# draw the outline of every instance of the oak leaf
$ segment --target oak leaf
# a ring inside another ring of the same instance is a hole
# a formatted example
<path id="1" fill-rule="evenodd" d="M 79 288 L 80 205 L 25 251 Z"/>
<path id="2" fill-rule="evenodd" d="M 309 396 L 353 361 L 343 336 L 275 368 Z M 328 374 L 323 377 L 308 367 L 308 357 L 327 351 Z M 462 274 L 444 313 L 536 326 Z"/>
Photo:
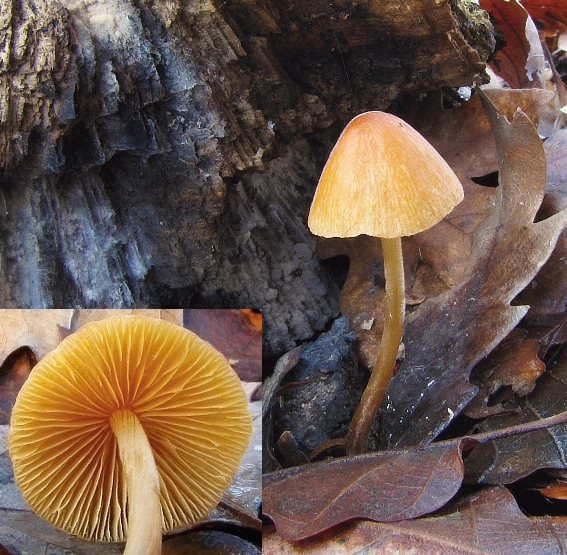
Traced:
<path id="1" fill-rule="evenodd" d="M 274 520 L 279 533 L 288 540 L 295 541 L 317 534 L 349 519 L 360 518 L 386 522 L 415 518 L 434 511 L 445 505 L 459 491 L 463 478 L 463 465 L 460 440 L 445 444 L 433 444 L 421 449 L 410 449 L 401 451 L 381 452 L 299 466 L 265 475 L 263 482 L 263 512 Z"/>
<path id="2" fill-rule="evenodd" d="M 261 338 L 262 334 L 261 317 L 259 313 L 244 312 L 237 309 L 186 309 L 184 313 L 184 326 L 210 343 L 231 361 L 233 368 L 242 380 L 260 382 L 262 377 L 262 359 Z"/>
<path id="3" fill-rule="evenodd" d="M 511 493 L 502 486 L 483 490 L 445 508 L 442 513 L 414 520 L 388 523 L 365 522 L 349 523 L 316 537 L 297 543 L 289 543 L 273 531 L 264 537 L 262 552 L 266 555 L 309 555 L 330 554 L 351 555 L 363 553 L 379 553 L 383 555 L 391 555 L 417 553 L 421 555 L 523 555 L 564 553 L 567 546 L 567 519 L 556 517 L 526 517 L 518 507 Z"/>
<path id="4" fill-rule="evenodd" d="M 477 390 L 469 381 L 469 373 L 473 366 L 494 349 L 525 315 L 529 307 L 509 304 L 532 280 L 550 255 L 567 221 L 567 211 L 562 211 L 540 221 L 534 221 L 546 192 L 546 162 L 542 144 L 533 123 L 521 110 L 515 113 L 511 121 L 499 114 L 486 95 L 484 103 L 495 136 L 499 162 L 499 186 L 490 200 L 487 215 L 472 235 L 472 250 L 466 278 L 457 286 L 438 296 L 427 300 L 409 317 L 404 336 L 406 357 L 391 383 L 383 406 L 382 423 L 386 445 L 414 445 L 434 438 L 474 396 Z"/>
<path id="5" fill-rule="evenodd" d="M 533 19 L 548 31 L 563 31 L 567 29 L 567 3 L 563 0 L 522 0 L 523 5 Z"/>

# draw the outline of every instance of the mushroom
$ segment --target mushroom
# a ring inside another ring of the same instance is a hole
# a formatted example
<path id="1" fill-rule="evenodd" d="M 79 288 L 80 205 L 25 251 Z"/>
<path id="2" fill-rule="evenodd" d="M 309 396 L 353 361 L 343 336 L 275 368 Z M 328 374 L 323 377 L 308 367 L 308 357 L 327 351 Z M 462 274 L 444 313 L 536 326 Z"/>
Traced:
<path id="1" fill-rule="evenodd" d="M 12 413 L 9 446 L 16 482 L 30 507 L 49 522 L 69 533 L 90 540 L 122 541 L 127 537 L 125 555 L 160 554 L 162 532 L 201 520 L 215 507 L 235 474 L 251 437 L 251 418 L 242 384 L 224 357 L 210 345 L 191 332 L 168 322 L 142 316 L 118 316 L 86 325 L 65 339 L 36 365 L 17 397 Z"/>
<path id="2" fill-rule="evenodd" d="M 430 228 L 437 223 L 461 201 L 464 195 L 460 181 L 442 157 L 427 140 L 407 123 L 394 115 L 377 111 L 372 111 L 358 115 L 348 123 L 330 154 L 322 173 L 313 199 L 307 224 L 314 234 L 324 237 L 352 237 L 364 234 L 381 238 L 386 288 L 384 312 L 385 322 L 377 359 L 368 384 L 353 418 L 347 437 L 347 450 L 350 455 L 365 451 L 373 421 L 382 401 L 393 372 L 402 336 L 405 310 L 405 289 L 401 237 L 415 234 Z"/>

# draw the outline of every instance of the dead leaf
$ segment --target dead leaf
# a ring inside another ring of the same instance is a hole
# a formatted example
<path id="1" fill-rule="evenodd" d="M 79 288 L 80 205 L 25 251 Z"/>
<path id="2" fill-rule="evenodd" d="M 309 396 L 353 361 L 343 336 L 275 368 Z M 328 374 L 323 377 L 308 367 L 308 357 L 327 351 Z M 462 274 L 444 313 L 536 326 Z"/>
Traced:
<path id="1" fill-rule="evenodd" d="M 233 522 L 249 527 L 251 521 L 257 520 L 259 507 L 262 501 L 262 428 L 261 401 L 249 402 L 249 408 L 252 416 L 253 434 L 247 449 L 240 463 L 239 468 L 230 485 L 224 492 L 221 503 L 231 507 L 232 511 Z M 245 389 L 249 398 L 255 384 L 246 384 Z M 209 517 L 214 516 L 214 511 Z M 219 510 L 219 506 L 215 511 Z"/>
<path id="2" fill-rule="evenodd" d="M 522 3 L 532 18 L 538 23 L 540 28 L 544 28 L 548 31 L 563 31 L 567 29 L 567 5 L 564 0 L 522 0 Z"/>
<path id="3" fill-rule="evenodd" d="M 546 367 L 543 361 L 538 357 L 539 343 L 536 339 L 527 337 L 527 331 L 516 327 L 489 356 L 476 365 L 471 375 L 471 382 L 479 386 L 479 391 L 476 397 L 465 409 L 465 414 L 469 417 L 478 419 L 497 414 L 508 412 L 514 409 L 505 409 L 502 405 L 501 399 L 495 396 L 503 390 L 504 394 L 513 392 L 519 396 L 525 396 L 535 389 L 536 381 L 543 373 Z"/>
<path id="4" fill-rule="evenodd" d="M 8 355 L 0 367 L 0 424 L 9 424 L 12 410 L 15 400 L 19 391 L 27 379 L 31 370 L 37 362 L 34 352 L 28 346 L 24 346 L 17 349 Z"/>
<path id="5" fill-rule="evenodd" d="M 382 428 L 385 445 L 414 445 L 434 438 L 474 396 L 476 388 L 468 381 L 469 372 L 478 361 L 489 353 L 519 322 L 529 309 L 525 306 L 513 306 L 509 303 L 527 286 L 550 255 L 567 221 L 567 212 L 563 211 L 539 222 L 533 223 L 545 193 L 546 162 L 541 141 L 532 123 L 523 112 L 517 111 L 511 123 L 497 112 L 487 98 L 485 104 L 494 131 L 500 164 L 499 186 L 490 200 L 487 215 L 472 236 L 472 252 L 466 278 L 456 287 L 436 297 L 426 300 L 408 319 L 404 336 L 405 360 L 392 380 L 382 410 Z"/>
<path id="6" fill-rule="evenodd" d="M 539 489 L 539 492 L 546 497 L 550 499 L 567 500 L 567 481 L 563 480 L 556 480 L 555 482 Z"/>
<path id="7" fill-rule="evenodd" d="M 433 444 L 421 449 L 376 453 L 300 466 L 264 475 L 263 486 L 263 512 L 272 518 L 280 534 L 288 540 L 294 541 L 314 535 L 350 519 L 362 518 L 385 522 L 415 518 L 434 511 L 445 505 L 459 490 L 463 476 L 463 464 L 461 456 L 461 443 L 456 441 L 449 444 L 437 445 Z"/>
<path id="8" fill-rule="evenodd" d="M 162 551 L 162 555 L 185 555 L 189 553 L 196 553 L 200 555 L 260 555 L 261 549 L 251 542 L 234 535 L 221 531 L 211 530 L 213 531 L 201 531 L 183 535 L 164 541 Z"/>
<path id="9" fill-rule="evenodd" d="M 264 514 L 271 517 L 279 534 L 288 541 L 297 541 L 312 537 L 352 519 L 363 519 L 384 522 L 411 520 L 440 509 L 459 491 L 464 477 L 467 482 L 474 482 L 477 477 L 471 480 L 469 458 L 482 447 L 507 438 L 522 439 L 537 433 L 567 427 L 567 410 L 545 418 L 538 418 L 508 427 L 404 450 L 386 451 L 337 459 L 281 470 L 264 476 Z M 464 466 L 466 472 L 463 477 L 463 451 L 467 453 Z"/>
<path id="10" fill-rule="evenodd" d="M 252 309 L 240 309 L 241 313 L 247 318 L 254 328 L 261 331 L 262 329 L 262 314 L 260 310 Z"/>
<path id="11" fill-rule="evenodd" d="M 258 329 L 258 317 L 251 320 L 249 315 L 237 309 L 186 309 L 184 315 L 184 325 L 202 338 L 210 343 L 232 362 L 232 366 L 242 380 L 260 382 L 262 378 L 262 372 L 261 327 Z"/>
<path id="12" fill-rule="evenodd" d="M 555 95 L 551 90 L 547 90 L 536 88 L 531 89 L 518 90 L 502 89 L 489 89 L 485 91 L 500 114 L 509 120 L 513 119 L 515 112 L 519 109 L 527 115 L 537 129 L 540 137 L 548 137 L 556 131 L 556 121 L 558 117 L 558 110 Z"/>
<path id="13" fill-rule="evenodd" d="M 120 555 L 123 550 L 123 544 L 92 542 L 88 542 L 69 535 L 53 527 L 31 511 L 16 511 L 0 508 L 0 541 L 5 544 L 15 549 L 17 553 L 28 553 L 32 554 L 47 553 L 55 555 Z"/>
<path id="14" fill-rule="evenodd" d="M 490 484 L 509 484 L 527 476 L 538 470 L 547 469 L 567 469 L 567 425 L 560 425 L 512 437 L 500 439 L 475 447 L 469 454 L 465 461 L 467 482 Z M 524 399 L 518 400 L 514 405 L 517 410 L 513 413 L 488 418 L 477 424 L 478 431 L 495 430 L 524 422 L 529 422 L 567 410 L 567 357 L 564 353 L 555 358 L 552 364 L 548 365 L 547 371 L 539 378 L 535 390 Z"/>
<path id="15" fill-rule="evenodd" d="M 538 339 L 540 343 L 540 356 L 544 356 L 551 347 L 567 341 L 567 314 L 564 309 L 567 304 L 567 289 L 557 285 L 567 283 L 567 233 L 560 234 L 556 247 L 550 257 L 531 284 L 517 297 L 517 302 L 530 305 L 530 309 L 523 326 L 530 331 L 531 336 Z M 560 130 L 545 142 L 544 146 L 548 163 L 547 191 L 538 217 L 544 218 L 567 207 L 567 130 Z"/>
<path id="16" fill-rule="evenodd" d="M 530 287 L 523 291 L 519 297 L 519 302 L 530 305 L 530 318 L 542 315 L 562 314 L 567 303 L 567 288 L 556 285 L 567 283 L 567 233 L 562 233 L 552 254 Z M 548 163 L 547 186 L 547 192 L 538 217 L 542 219 L 554 213 L 567 208 L 567 128 L 559 131 L 545 142 L 544 147 Z"/>
<path id="17" fill-rule="evenodd" d="M 567 129 L 561 129 L 554 136 L 547 140 L 544 146 L 548 162 L 548 174 L 549 194 L 554 199 L 554 203 L 560 206 L 567 206 Z"/>
<path id="18" fill-rule="evenodd" d="M 561 344 L 567 341 L 567 310 L 557 314 L 542 314 L 526 318 L 523 324 L 529 331 L 530 335 L 538 340 L 540 344 L 539 352 L 541 357 L 544 357 L 550 348 Z"/>
<path id="19" fill-rule="evenodd" d="M 271 375 L 266 377 L 263 382 L 262 411 L 263 418 L 268 416 L 273 404 L 276 400 L 276 392 L 288 372 L 292 370 L 298 362 L 301 354 L 301 345 L 282 355 L 278 360 Z"/>
<path id="20" fill-rule="evenodd" d="M 282 468 L 274 455 L 273 450 L 274 441 L 273 434 L 273 413 L 272 408 L 277 399 L 276 393 L 286 375 L 289 371 L 293 369 L 298 362 L 301 354 L 301 345 L 282 355 L 278 360 L 271 375 L 267 377 L 263 380 L 262 402 L 262 456 L 263 472 L 267 472 Z"/>
<path id="21" fill-rule="evenodd" d="M 509 336 L 512 345 L 506 344 L 501 351 L 497 351 L 495 355 L 491 357 L 491 361 L 495 366 L 492 376 L 492 393 L 504 386 L 509 386 L 518 396 L 525 396 L 535 389 L 535 381 L 545 372 L 545 365 L 537 355 L 539 342 L 532 338 L 520 337 L 524 334 L 522 329 L 516 328 Z M 505 349 L 509 352 L 504 354 Z M 515 330 L 518 336 L 514 335 Z"/>
<path id="22" fill-rule="evenodd" d="M 3 361 L 9 353 L 23 346 L 28 346 L 35 354 L 38 360 L 58 345 L 61 340 L 60 328 L 68 328 L 74 311 L 68 309 L 62 310 L 33 310 L 5 309 L 0 311 L 0 353 Z"/>
<path id="23" fill-rule="evenodd" d="M 528 13 L 521 3 L 516 0 L 480 0 L 480 6 L 491 14 L 495 27 L 502 35 L 503 46 L 496 53 L 490 64 L 494 72 L 507 82 L 512 89 L 520 89 L 530 84 L 531 77 L 525 69 L 530 55 L 531 44 L 526 34 L 526 23 L 528 19 Z"/>
<path id="24" fill-rule="evenodd" d="M 353 555 L 364 553 L 379 553 L 383 555 L 417 554 L 422 555 L 538 555 L 563 553 L 567 546 L 567 518 L 527 517 L 519 509 L 511 493 L 504 488 L 499 487 L 484 490 L 461 501 L 453 503 L 440 514 L 408 521 L 389 523 L 359 522 L 345 525 L 317 537 L 293 544 L 283 540 L 274 530 L 263 538 L 263 555 L 314 555 L 327 554 Z"/>

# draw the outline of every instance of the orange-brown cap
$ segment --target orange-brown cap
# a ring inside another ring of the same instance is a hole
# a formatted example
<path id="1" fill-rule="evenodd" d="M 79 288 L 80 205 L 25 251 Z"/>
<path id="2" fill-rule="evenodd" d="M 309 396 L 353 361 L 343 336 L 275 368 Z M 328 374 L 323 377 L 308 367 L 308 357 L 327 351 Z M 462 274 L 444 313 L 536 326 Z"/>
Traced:
<path id="1" fill-rule="evenodd" d="M 9 446 L 17 484 L 31 508 L 54 525 L 70 533 L 89 539 L 117 541 L 124 539 L 127 519 L 126 490 L 115 437 L 110 426 L 111 416 L 120 409 L 129 409 L 137 416 L 150 442 L 159 473 L 164 532 L 201 519 L 215 507 L 236 471 L 251 436 L 251 419 L 245 394 L 239 379 L 223 356 L 210 345 L 191 332 L 168 322 L 141 316 L 120 316 L 84 325 L 37 364 L 18 396 L 12 415 Z"/>
<path id="2" fill-rule="evenodd" d="M 416 234 L 435 225 L 463 199 L 462 185 L 452 170 L 430 143 L 406 122 L 391 114 L 376 111 L 359 114 L 348 123 L 333 149 L 323 170 L 310 210 L 308 224 L 314 234 L 325 237 L 352 237 L 364 234 L 377 237 L 392 238 Z"/>

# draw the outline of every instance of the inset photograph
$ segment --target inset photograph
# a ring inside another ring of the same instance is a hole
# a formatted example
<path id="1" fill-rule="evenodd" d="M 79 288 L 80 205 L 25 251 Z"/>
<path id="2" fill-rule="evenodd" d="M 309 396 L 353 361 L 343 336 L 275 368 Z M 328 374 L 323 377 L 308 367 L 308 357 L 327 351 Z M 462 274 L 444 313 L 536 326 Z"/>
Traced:
<path id="1" fill-rule="evenodd" d="M 203 310 L 68 310 L 1 310 L 0 423 L 0 545 L 6 553 L 138 554 L 209 553 L 261 553 L 261 524 L 258 516 L 261 500 L 261 447 L 260 402 L 262 325 L 261 312 L 249 309 Z"/>

